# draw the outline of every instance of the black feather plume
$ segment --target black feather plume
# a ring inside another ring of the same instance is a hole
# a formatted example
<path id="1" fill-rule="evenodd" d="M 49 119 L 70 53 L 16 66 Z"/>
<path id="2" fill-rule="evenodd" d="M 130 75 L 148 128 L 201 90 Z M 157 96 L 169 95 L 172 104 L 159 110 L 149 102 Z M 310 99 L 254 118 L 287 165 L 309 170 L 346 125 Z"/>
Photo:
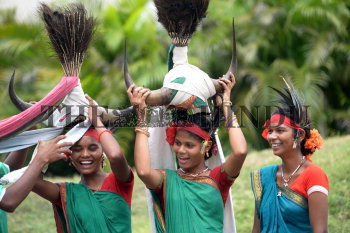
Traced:
<path id="1" fill-rule="evenodd" d="M 96 23 L 94 18 L 88 16 L 83 4 L 72 4 L 64 8 L 54 11 L 45 4 L 41 4 L 39 11 L 43 20 L 51 42 L 51 44 L 62 65 L 66 76 L 78 76 L 82 65 L 85 53 L 88 47 L 93 35 Z"/>
<path id="2" fill-rule="evenodd" d="M 209 0 L 154 0 L 155 5 L 157 9 L 158 21 L 164 26 L 167 31 L 173 42 L 177 46 L 186 46 L 191 38 L 193 33 L 196 31 L 197 27 L 206 15 L 209 3 Z"/>
<path id="3" fill-rule="evenodd" d="M 282 98 L 280 98 L 273 101 L 276 102 L 282 105 L 282 108 L 288 111 L 290 116 L 292 120 L 299 124 L 303 127 L 308 126 L 310 122 L 308 117 L 304 103 L 304 98 L 301 98 L 291 82 L 290 82 L 283 78 L 284 82 L 285 82 L 286 86 L 282 91 L 272 87 L 269 87 L 279 94 L 278 95 Z"/>

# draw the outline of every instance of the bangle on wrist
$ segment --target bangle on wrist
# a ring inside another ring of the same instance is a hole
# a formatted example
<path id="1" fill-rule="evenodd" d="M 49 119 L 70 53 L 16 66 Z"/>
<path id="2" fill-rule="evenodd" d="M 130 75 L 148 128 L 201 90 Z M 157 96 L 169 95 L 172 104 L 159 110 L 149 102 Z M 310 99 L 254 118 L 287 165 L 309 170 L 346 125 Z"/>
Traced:
<path id="1" fill-rule="evenodd" d="M 147 132 L 147 125 L 146 121 L 142 120 L 138 120 L 136 127 L 137 128 L 141 128 L 146 129 Z"/>
<path id="2" fill-rule="evenodd" d="M 112 132 L 110 130 L 106 129 L 104 130 L 100 133 L 98 135 L 98 142 L 100 142 L 101 136 L 105 133 L 107 132 L 112 135 Z"/>
<path id="3" fill-rule="evenodd" d="M 148 137 L 150 137 L 150 133 L 148 132 L 147 128 L 144 128 L 139 127 L 135 128 L 135 130 L 136 134 L 138 132 L 143 134 L 147 136 Z"/>
<path id="4" fill-rule="evenodd" d="M 147 125 L 147 108 L 143 108 L 142 110 L 140 109 L 137 110 L 137 127 L 140 128 L 145 128 Z"/>
<path id="5" fill-rule="evenodd" d="M 238 120 L 235 114 L 233 113 L 232 112 L 231 119 L 226 121 L 228 122 L 226 125 L 226 127 L 227 129 L 232 128 L 238 128 L 240 127 L 238 123 Z"/>
<path id="6" fill-rule="evenodd" d="M 228 100 L 224 100 L 223 102 L 223 106 L 232 106 L 232 102 Z"/>

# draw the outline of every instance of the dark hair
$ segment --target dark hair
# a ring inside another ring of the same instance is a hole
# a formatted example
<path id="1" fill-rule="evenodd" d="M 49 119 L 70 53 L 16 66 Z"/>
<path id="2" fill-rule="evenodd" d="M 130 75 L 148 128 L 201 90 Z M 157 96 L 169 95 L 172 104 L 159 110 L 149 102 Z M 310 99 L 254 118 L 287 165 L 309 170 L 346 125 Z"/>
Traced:
<path id="1" fill-rule="evenodd" d="M 199 126 L 202 130 L 206 131 L 210 135 L 210 139 L 212 142 L 212 146 L 210 150 L 208 151 L 209 155 L 209 157 L 205 156 L 205 160 L 209 159 L 212 155 L 212 150 L 214 146 L 216 143 L 215 136 L 215 132 L 219 125 L 219 121 L 218 116 L 215 116 L 216 114 L 213 115 L 209 113 L 200 112 L 202 113 L 191 114 L 191 115 L 187 113 L 187 110 L 175 110 L 172 114 L 172 122 L 177 123 L 193 123 Z M 188 131 L 187 131 L 190 135 L 202 142 L 204 139 L 195 134 Z"/>

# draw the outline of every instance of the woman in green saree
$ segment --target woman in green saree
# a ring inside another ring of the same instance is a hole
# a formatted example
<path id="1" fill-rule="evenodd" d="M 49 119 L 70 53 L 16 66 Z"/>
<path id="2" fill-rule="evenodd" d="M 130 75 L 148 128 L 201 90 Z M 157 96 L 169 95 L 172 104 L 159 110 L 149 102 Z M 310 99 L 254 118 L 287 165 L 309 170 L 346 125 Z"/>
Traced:
<path id="1" fill-rule="evenodd" d="M 92 108 L 94 104 L 93 100 L 87 96 L 90 105 L 89 112 L 89 117 L 94 127 L 89 129 L 80 140 L 71 147 L 72 152 L 70 158 L 72 163 L 80 174 L 81 178 L 79 184 L 71 183 L 66 183 L 56 184 L 43 180 L 39 180 L 32 191 L 53 203 L 54 209 L 57 232 L 62 233 L 89 232 L 124 233 L 131 233 L 131 201 L 133 185 L 133 173 L 126 160 L 117 141 L 115 139 L 110 131 L 105 128 L 99 117 L 94 115 Z M 104 173 L 100 166 L 104 164 L 104 154 L 106 155 L 111 165 L 112 173 L 108 174 Z"/>
<path id="2" fill-rule="evenodd" d="M 312 163 L 310 157 L 317 147 L 319 150 L 322 143 L 322 139 L 316 129 L 310 130 L 310 120 L 304 107 L 292 85 L 286 82 L 288 88 L 284 88 L 284 92 L 273 88 L 281 97 L 278 102 L 283 104 L 282 108 L 278 109 L 265 124 L 263 133 L 263 137 L 268 141 L 272 148 L 273 153 L 282 159 L 282 164 L 264 167 L 257 171 L 252 172 L 251 176 L 252 188 L 254 193 L 256 206 L 255 211 L 254 223 L 252 233 L 262 232 L 267 233 L 305 233 L 309 232 L 318 233 L 323 233 L 328 232 L 327 228 L 328 206 L 328 180 L 326 174 L 316 165 Z"/>
<path id="3" fill-rule="evenodd" d="M 243 134 L 231 109 L 230 94 L 235 81 L 231 73 L 232 82 L 226 79 L 219 79 L 225 90 L 223 94 L 223 109 L 232 152 L 225 163 L 211 170 L 205 165 L 205 160 L 215 153 L 215 140 L 213 136 L 215 125 L 208 115 L 201 113 L 190 115 L 177 116 L 176 122 L 171 126 L 167 128 L 167 140 L 175 153 L 179 168 L 177 171 L 171 170 L 159 170 L 151 169 L 148 139 L 149 133 L 145 125 L 146 107 L 145 100 L 149 94 L 150 90 L 140 87 L 136 88 L 132 85 L 128 90 L 129 101 L 136 107 L 138 116 L 138 125 L 136 129 L 135 156 L 135 163 L 137 174 L 147 187 L 152 191 L 157 232 L 180 233 L 219 233 L 223 233 L 224 206 L 230 187 L 239 174 L 247 153 L 247 145 Z"/>

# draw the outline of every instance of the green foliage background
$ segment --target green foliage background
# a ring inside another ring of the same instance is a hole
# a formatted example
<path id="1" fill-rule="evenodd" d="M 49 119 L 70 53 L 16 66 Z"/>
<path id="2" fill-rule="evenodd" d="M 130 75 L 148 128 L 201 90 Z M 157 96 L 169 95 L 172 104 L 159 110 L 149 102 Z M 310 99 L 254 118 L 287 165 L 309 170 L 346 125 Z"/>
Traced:
<path id="1" fill-rule="evenodd" d="M 189 59 L 191 63 L 198 66 L 212 77 L 218 77 L 225 73 L 229 65 L 231 48 L 231 20 L 235 17 L 238 52 L 238 68 L 237 83 L 233 90 L 232 99 L 244 129 L 250 151 L 263 149 L 267 146 L 260 135 L 266 109 L 257 106 L 271 105 L 272 94 L 268 86 L 281 87 L 283 83 L 280 76 L 290 77 L 297 88 L 305 94 L 305 101 L 310 107 L 314 126 L 326 137 L 346 134 L 350 134 L 350 2 L 343 0 L 305 0 L 301 1 L 283 0 L 212 0 L 210 4 L 208 14 L 190 43 L 189 52 Z M 85 91 L 102 105 L 117 108 L 129 106 L 122 77 L 122 61 L 125 37 L 128 43 L 129 68 L 137 84 L 159 89 L 167 69 L 167 51 L 170 41 L 165 31 L 157 21 L 151 0 L 116 0 L 113 4 L 105 5 L 98 1 L 84 1 L 89 11 L 100 22 L 85 60 L 80 78 Z M 10 75 L 16 69 L 16 91 L 23 100 L 40 100 L 56 85 L 63 74 L 62 69 L 51 51 L 41 22 L 36 13 L 30 23 L 17 22 L 14 17 L 14 10 L 1 10 L 0 18 L 0 120 L 18 113 L 8 98 L 6 91 Z M 350 232 L 349 215 L 349 163 L 349 136 L 343 136 L 326 141 L 324 149 L 315 154 L 314 162 L 323 168 L 328 175 L 330 183 L 329 210 L 329 232 Z M 240 177 L 232 188 L 238 233 L 251 231 L 253 213 L 253 198 L 249 182 L 249 171 L 278 161 L 267 150 L 249 154 Z M 52 213 L 50 205 L 32 193 L 9 219 L 10 232 L 54 232 Z M 148 219 L 142 184 L 137 179 L 133 201 L 133 232 L 149 232 Z M 133 164 L 134 129 L 122 128 L 115 133 L 130 163 Z M 246 116 L 240 113 L 240 106 L 245 106 L 258 119 L 259 127 L 254 126 Z M 225 131 L 220 129 L 219 133 L 225 150 L 229 149 Z M 67 175 L 58 171 L 67 171 L 62 164 L 51 170 L 55 174 Z M 57 1 L 55 5 L 62 6 L 67 1 Z"/>
<path id="2" fill-rule="evenodd" d="M 260 136 L 262 124 L 265 118 L 265 109 L 261 106 L 271 105 L 272 94 L 268 86 L 281 87 L 283 83 L 281 76 L 290 77 L 297 88 L 303 92 L 313 118 L 313 125 L 325 136 L 350 134 L 350 44 L 349 40 L 350 18 L 350 2 L 342 0 L 306 0 L 302 1 L 282 0 L 268 0 L 264 1 L 252 0 L 234 0 L 216 1 L 212 0 L 210 4 L 207 16 L 190 43 L 189 52 L 189 60 L 213 77 L 218 77 L 225 73 L 229 65 L 231 53 L 231 20 L 235 17 L 238 52 L 238 67 L 237 84 L 233 89 L 232 99 L 251 150 L 263 149 L 267 146 Z M 165 31 L 157 21 L 152 1 L 146 0 L 120 0 L 110 4 L 103 4 L 97 1 L 83 1 L 92 15 L 97 18 L 99 24 L 85 60 L 80 77 L 83 89 L 101 105 L 113 108 L 120 108 L 129 106 L 123 80 L 122 63 L 124 42 L 127 38 L 130 70 L 137 84 L 153 88 L 159 88 L 167 71 L 167 51 L 170 41 Z M 16 69 L 16 91 L 23 100 L 40 100 L 57 84 L 63 73 L 58 61 L 49 47 L 48 40 L 38 15 L 33 15 L 34 20 L 29 23 L 17 22 L 14 17 L 14 11 L 0 11 L 0 102 L 2 106 L 0 113 L 1 120 L 18 112 L 8 98 L 6 91 L 10 75 Z M 115 133 L 131 165 L 133 150 L 134 134 L 132 129 L 124 128 Z M 245 114 L 241 114 L 239 106 L 245 106 L 258 121 L 258 125 L 252 124 Z M 224 150 L 229 148 L 224 132 L 219 132 L 223 141 Z M 67 1 L 57 1 L 54 5 L 63 6 Z"/>

